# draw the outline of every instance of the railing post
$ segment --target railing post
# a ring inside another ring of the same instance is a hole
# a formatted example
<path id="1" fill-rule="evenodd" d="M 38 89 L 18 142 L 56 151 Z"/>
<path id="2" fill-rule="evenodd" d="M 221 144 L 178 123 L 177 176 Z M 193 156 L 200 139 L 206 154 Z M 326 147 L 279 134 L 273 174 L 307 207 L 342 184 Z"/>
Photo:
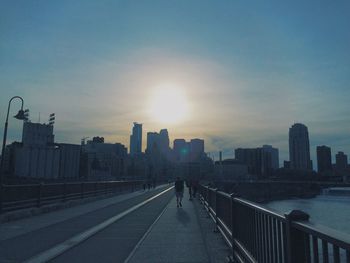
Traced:
<path id="1" fill-rule="evenodd" d="M 287 220 L 286 225 L 287 250 L 287 255 L 288 263 L 308 262 L 309 254 L 310 253 L 309 240 L 304 232 L 294 228 L 291 224 L 295 221 L 309 221 L 309 215 L 301 210 L 293 210 L 285 214 L 286 220 Z"/>
<path id="2" fill-rule="evenodd" d="M 229 262 L 236 262 L 235 259 L 235 238 L 236 238 L 235 234 L 236 222 L 235 218 L 236 214 L 236 204 L 234 198 L 239 197 L 236 193 L 233 193 L 229 196 L 231 196 L 230 215 L 231 213 L 231 229 L 232 237 L 231 235 L 232 254 L 230 258 L 229 256 Z"/>
<path id="3" fill-rule="evenodd" d="M 219 227 L 218 214 L 218 189 L 215 189 L 215 211 L 214 209 L 215 213 L 215 227 L 214 232 L 217 232 L 215 233 L 219 232 L 218 225 Z"/>
<path id="4" fill-rule="evenodd" d="M 42 192 L 42 183 L 39 183 L 38 186 L 38 192 L 37 203 L 37 207 L 41 207 Z"/>

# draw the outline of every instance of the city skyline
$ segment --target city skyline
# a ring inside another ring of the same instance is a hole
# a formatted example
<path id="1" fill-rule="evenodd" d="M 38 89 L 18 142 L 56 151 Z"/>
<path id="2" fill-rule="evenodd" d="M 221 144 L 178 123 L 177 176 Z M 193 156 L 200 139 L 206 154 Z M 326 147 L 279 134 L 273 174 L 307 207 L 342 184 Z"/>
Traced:
<path id="1" fill-rule="evenodd" d="M 1 35 L 0 61 L 0 134 L 1 138 L 8 99 L 14 95 L 22 95 L 25 100 L 25 108 L 30 108 L 32 121 L 37 121 L 40 112 L 42 123 L 54 111 L 57 115 L 55 132 L 59 141 L 79 143 L 81 138 L 94 135 L 104 136 L 106 140 L 129 145 L 130 128 L 133 120 L 144 124 L 144 131 L 153 131 L 168 128 L 170 139 L 199 137 L 206 141 L 206 149 L 210 152 L 223 150 L 224 156 L 233 156 L 233 149 L 241 147 L 256 147 L 267 143 L 280 149 L 280 163 L 288 159 L 288 128 L 295 122 L 302 122 L 309 128 L 311 160 L 316 164 L 316 146 L 325 144 L 331 147 L 333 153 L 340 151 L 350 154 L 350 110 L 348 104 L 350 76 L 349 48 L 350 44 L 348 2 L 342 0 L 336 5 L 329 6 L 325 3 L 312 4 L 299 1 L 284 5 L 275 0 L 265 4 L 256 2 L 253 10 L 246 3 L 221 1 L 214 5 L 201 1 L 169 3 L 156 1 L 152 4 L 119 2 L 89 3 L 62 1 L 58 4 L 39 2 L 35 5 L 25 2 L 17 6 L 10 1 L 5 1 L 0 12 L 4 22 L 0 25 Z M 167 83 L 174 85 L 185 93 L 189 105 L 187 118 L 178 123 L 161 123 L 148 114 L 158 87 Z M 20 140 L 21 122 L 10 120 L 8 142 Z M 17 110 L 14 102 L 11 114 Z"/>
<path id="2" fill-rule="evenodd" d="M 185 139 L 181 137 L 171 139 L 166 128 L 160 130 L 160 133 L 153 131 L 146 131 L 143 136 L 142 125 L 134 121 L 129 138 L 129 146 L 131 146 L 131 141 L 136 127 L 137 133 L 141 133 L 142 146 L 138 153 L 147 153 L 147 149 L 149 148 L 150 140 L 149 135 L 153 135 L 163 137 L 162 134 L 166 136 L 168 142 L 164 142 L 170 150 L 176 151 L 175 142 L 181 140 L 185 141 Z M 270 149 L 277 152 L 273 154 L 277 154 L 274 158 L 278 159 L 272 161 L 272 165 L 276 168 L 278 162 L 279 168 L 283 168 L 285 166 L 284 162 L 287 161 L 290 163 L 293 163 L 290 158 L 285 159 L 281 158 L 278 148 L 270 148 L 274 145 L 268 145 L 264 144 L 261 148 L 261 145 L 256 145 L 252 147 L 242 147 L 232 148 L 233 154 L 228 154 L 224 155 L 222 149 L 215 152 L 205 151 L 209 157 L 215 161 L 219 159 L 221 153 L 223 159 L 227 159 L 229 160 L 233 158 L 236 159 L 236 150 L 242 148 L 251 149 L 263 149 L 270 152 L 269 148 Z M 291 168 L 302 169 L 308 169 L 316 171 L 320 170 L 319 161 L 319 148 L 326 147 L 326 146 L 317 145 L 315 148 L 316 153 L 315 156 L 315 163 L 311 157 L 311 162 L 309 168 L 304 167 L 300 167 L 291 165 Z M 306 140 L 309 141 L 308 134 L 308 127 L 303 124 L 299 123 L 294 123 L 289 129 L 289 141 L 291 138 L 291 130 L 297 127 L 302 127 L 300 128 L 306 129 L 307 136 Z M 113 144 L 119 144 L 126 148 L 125 149 L 131 156 L 136 155 L 131 152 L 131 148 L 126 146 L 128 145 L 121 142 L 111 141 L 106 140 L 106 143 Z M 344 154 L 342 150 L 329 155 L 332 164 L 336 165 L 338 161 L 337 160 L 339 154 Z M 99 138 L 103 139 L 103 143 L 105 139 L 103 136 L 99 137 L 95 135 L 90 136 L 92 137 L 85 137 L 81 138 L 81 145 L 85 144 L 87 139 L 91 139 L 87 142 L 92 142 L 92 139 Z M 310 152 L 310 157 L 313 149 L 307 141 L 307 145 L 303 146 L 299 145 L 298 147 L 304 147 L 309 148 Z M 297 154 L 289 151 L 295 147 L 290 145 L 288 151 L 289 156 Z M 204 140 L 197 138 L 190 138 L 190 141 L 196 140 L 203 141 L 203 150 L 204 148 Z M 51 127 L 53 133 L 53 126 L 44 123 L 47 127 Z M 27 122 L 23 122 L 23 130 L 24 132 L 25 124 Z M 38 123 L 34 122 L 31 124 L 36 125 L 40 123 Z M 9 145 L 13 142 L 8 142 L 7 145 Z M 332 146 L 328 147 L 331 151 Z M 168 155 L 163 151 L 162 154 Z M 302 141 L 301 144 L 305 144 Z M 300 135 L 294 134 L 298 136 Z"/>

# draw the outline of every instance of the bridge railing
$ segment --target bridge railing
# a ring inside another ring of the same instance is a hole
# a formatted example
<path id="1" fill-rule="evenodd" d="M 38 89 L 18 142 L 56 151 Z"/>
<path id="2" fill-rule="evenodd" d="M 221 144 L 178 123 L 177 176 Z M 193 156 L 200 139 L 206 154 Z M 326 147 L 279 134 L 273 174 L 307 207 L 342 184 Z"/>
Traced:
<path id="1" fill-rule="evenodd" d="M 65 183 L 43 184 L 8 185 L 2 185 L 2 196 L 0 206 L 0 213 L 5 212 L 28 208 L 39 207 L 46 205 L 73 200 L 114 193 L 132 191 L 142 188 L 143 181 L 101 181 L 96 182 L 79 182 Z"/>
<path id="2" fill-rule="evenodd" d="M 298 210 L 294 210 L 284 215 L 277 213 L 257 204 L 220 191 L 216 189 L 201 185 L 200 188 L 201 199 L 209 214 L 216 224 L 217 229 L 223 236 L 226 241 L 232 249 L 232 261 L 237 262 L 295 263 L 308 262 L 320 262 L 324 263 L 329 262 L 350 262 L 350 236 L 325 227 L 313 224 L 308 221 L 310 215 Z"/>

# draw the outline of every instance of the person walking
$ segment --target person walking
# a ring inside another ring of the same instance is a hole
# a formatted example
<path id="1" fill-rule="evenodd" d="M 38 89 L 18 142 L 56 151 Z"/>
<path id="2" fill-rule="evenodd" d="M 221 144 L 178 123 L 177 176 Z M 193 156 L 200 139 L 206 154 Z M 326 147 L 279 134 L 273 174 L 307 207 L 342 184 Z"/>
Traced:
<path id="1" fill-rule="evenodd" d="M 193 180 L 192 185 L 192 197 L 195 198 L 196 196 L 196 194 L 198 190 L 199 184 L 198 180 Z"/>
<path id="2" fill-rule="evenodd" d="M 177 207 L 182 207 L 182 202 L 184 190 L 184 181 L 179 178 L 181 177 L 177 177 L 177 179 L 175 183 L 175 191 L 177 202 Z"/>
<path id="3" fill-rule="evenodd" d="M 189 200 L 191 201 L 193 196 L 192 187 L 193 187 L 193 183 L 191 179 L 188 179 L 186 182 L 186 186 L 188 187 L 189 193 Z"/>

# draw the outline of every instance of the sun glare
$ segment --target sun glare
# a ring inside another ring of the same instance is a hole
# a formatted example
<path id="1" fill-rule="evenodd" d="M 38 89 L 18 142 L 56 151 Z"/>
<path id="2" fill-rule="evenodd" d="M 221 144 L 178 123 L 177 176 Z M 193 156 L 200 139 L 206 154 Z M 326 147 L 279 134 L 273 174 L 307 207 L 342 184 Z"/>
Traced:
<path id="1" fill-rule="evenodd" d="M 173 85 L 161 85 L 156 88 L 151 100 L 150 111 L 151 117 L 162 123 L 177 123 L 183 120 L 188 116 L 189 112 L 189 108 L 186 96 L 179 86 Z"/>

